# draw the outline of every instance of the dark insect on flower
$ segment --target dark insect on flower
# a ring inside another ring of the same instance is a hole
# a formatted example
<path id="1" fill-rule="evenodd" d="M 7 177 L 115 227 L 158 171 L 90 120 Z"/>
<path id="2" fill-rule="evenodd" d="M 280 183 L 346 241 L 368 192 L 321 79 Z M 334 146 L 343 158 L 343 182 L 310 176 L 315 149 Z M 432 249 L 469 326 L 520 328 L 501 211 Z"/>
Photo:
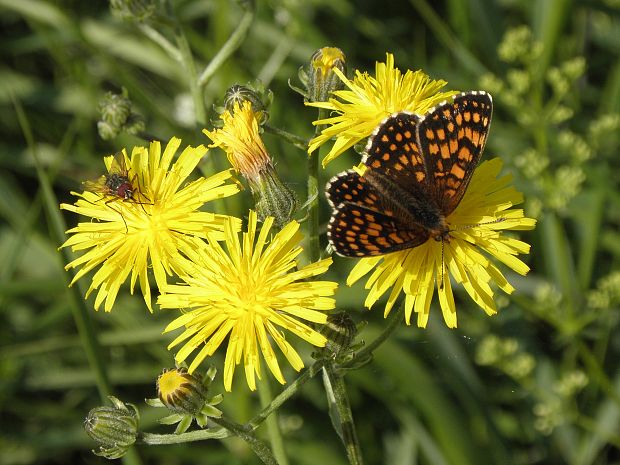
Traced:
<path id="1" fill-rule="evenodd" d="M 96 180 L 87 181 L 83 182 L 85 190 L 103 195 L 113 197 L 108 202 L 115 199 L 128 200 L 134 200 L 136 190 L 133 185 L 132 179 L 130 179 L 128 169 L 126 165 L 125 157 L 122 152 L 118 152 L 114 157 L 108 173 L 101 176 Z"/>

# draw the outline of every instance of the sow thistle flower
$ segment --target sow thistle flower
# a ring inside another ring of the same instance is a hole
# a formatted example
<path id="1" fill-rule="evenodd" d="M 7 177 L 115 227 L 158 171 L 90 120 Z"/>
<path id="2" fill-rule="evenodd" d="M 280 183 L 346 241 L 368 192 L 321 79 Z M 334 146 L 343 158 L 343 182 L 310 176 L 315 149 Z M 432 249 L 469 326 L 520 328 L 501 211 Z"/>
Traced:
<path id="1" fill-rule="evenodd" d="M 158 289 L 166 285 L 167 275 L 182 273 L 183 255 L 195 247 L 196 238 L 206 238 L 208 234 L 213 240 L 223 239 L 223 225 L 228 221 L 229 227 L 240 227 L 240 221 L 227 220 L 228 216 L 198 211 L 206 202 L 235 194 L 240 188 L 232 180 L 232 172 L 224 171 L 208 178 L 201 178 L 188 183 L 187 178 L 208 150 L 204 146 L 186 147 L 173 164 L 173 158 L 182 141 L 173 137 L 162 152 L 160 142 L 151 142 L 149 149 L 135 146 L 130 157 L 124 151 L 119 155 L 127 167 L 125 179 L 131 186 L 132 196 L 117 196 L 104 192 L 95 192 L 92 188 L 81 193 L 71 192 L 79 199 L 73 204 L 61 204 L 61 208 L 92 218 L 67 231 L 71 236 L 61 247 L 70 247 L 75 251 L 88 251 L 67 265 L 66 269 L 81 267 L 70 284 L 72 284 L 98 266 L 86 295 L 97 289 L 94 306 L 97 311 L 103 302 L 105 311 L 111 311 L 120 287 L 131 274 L 130 289 L 132 293 L 137 280 L 147 305 L 152 313 L 150 286 L 148 280 L 148 268 L 152 269 Z M 104 160 L 109 173 L 113 170 L 114 156 L 107 156 Z"/>
<path id="2" fill-rule="evenodd" d="M 243 361 L 247 383 L 252 391 L 256 388 L 256 376 L 261 379 L 260 350 L 270 371 L 281 384 L 286 383 L 270 341 L 274 342 L 294 369 L 299 371 L 304 365 L 297 351 L 284 336 L 283 329 L 318 347 L 326 346 L 326 338 L 307 323 L 324 324 L 327 320 L 327 312 L 335 307 L 334 294 L 337 284 L 329 281 L 313 281 L 309 279 L 325 272 L 332 262 L 331 257 L 299 268 L 296 258 L 303 250 L 299 245 L 302 236 L 297 222 L 292 221 L 269 240 L 270 231 L 274 222 L 272 217 L 267 218 L 259 233 L 257 229 L 257 213 L 250 211 L 247 229 L 240 242 L 233 220 L 224 225 L 226 251 L 218 242 L 218 236 L 209 234 L 203 246 L 187 253 L 194 265 L 181 277 L 185 284 L 165 286 L 165 294 L 160 295 L 158 302 L 162 308 L 185 309 L 185 313 L 166 326 L 165 333 L 183 327 L 184 331 L 168 347 L 184 344 L 176 355 L 176 363 L 181 363 L 198 349 L 188 370 L 191 374 L 206 357 L 212 355 L 227 337 L 228 343 L 223 374 L 225 390 L 230 391 L 235 367 Z"/>
<path id="3" fill-rule="evenodd" d="M 394 67 L 394 56 L 388 52 L 385 63 L 377 62 L 374 77 L 356 70 L 354 79 L 350 80 L 336 67 L 332 68 L 347 88 L 332 92 L 333 97 L 325 102 L 310 102 L 305 105 L 326 109 L 337 115 L 315 121 L 314 125 L 327 125 L 320 135 L 311 140 L 308 150 L 310 154 L 335 136 L 336 140 L 329 152 L 322 161 L 323 167 L 342 153 L 363 139 L 367 138 L 384 118 L 395 112 L 406 111 L 422 115 L 439 103 L 456 94 L 456 91 L 440 92 L 438 91 L 448 83 L 442 80 L 434 80 L 420 70 L 416 71 L 407 70 L 404 76 L 399 69 Z"/>
<path id="4" fill-rule="evenodd" d="M 278 227 L 283 227 L 291 218 L 296 208 L 297 203 L 295 195 L 280 179 L 259 133 L 259 118 L 265 118 L 253 110 L 252 103 L 246 99 L 241 105 L 235 100 L 232 110 L 226 110 L 221 116 L 224 123 L 223 128 L 210 131 L 204 128 L 203 133 L 214 142 L 208 147 L 220 147 L 225 151 L 231 164 L 248 182 L 255 201 L 255 207 L 261 220 L 269 216 L 274 216 Z"/>
<path id="5" fill-rule="evenodd" d="M 447 221 L 450 226 L 450 240 L 442 242 L 430 239 L 420 246 L 375 257 L 362 258 L 348 275 L 347 284 L 351 285 L 374 269 L 365 286 L 369 291 L 364 305 L 369 308 L 391 288 L 384 314 L 388 315 L 401 292 L 405 294 L 405 323 L 410 324 L 413 311 L 417 314 L 417 326 L 426 327 L 431 303 L 437 282 L 440 305 L 446 325 L 452 328 L 457 327 L 457 317 L 450 276 L 457 283 L 462 285 L 473 301 L 489 315 L 496 314 L 492 284 L 510 295 L 514 290 L 500 270 L 489 260 L 489 256 L 494 257 L 519 274 L 525 275 L 530 269 L 516 255 L 529 253 L 530 245 L 501 233 L 507 230 L 529 230 L 534 228 L 536 220 L 524 217 L 523 210 L 511 208 L 523 201 L 522 195 L 509 185 L 511 176 L 497 177 L 502 166 L 500 158 L 482 163 L 475 171 L 468 189 L 457 208 L 448 216 Z"/>

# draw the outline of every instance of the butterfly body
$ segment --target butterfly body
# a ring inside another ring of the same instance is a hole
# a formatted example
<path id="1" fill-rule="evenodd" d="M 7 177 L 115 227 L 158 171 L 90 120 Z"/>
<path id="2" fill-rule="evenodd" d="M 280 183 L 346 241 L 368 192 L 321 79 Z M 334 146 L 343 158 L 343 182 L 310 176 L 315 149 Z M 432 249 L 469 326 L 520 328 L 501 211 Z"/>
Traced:
<path id="1" fill-rule="evenodd" d="M 328 239 L 338 254 L 353 257 L 375 256 L 418 246 L 432 238 L 438 241 L 450 242 L 450 228 L 447 220 L 462 198 L 484 148 L 492 114 L 492 98 L 487 92 L 475 91 L 457 95 L 452 102 L 444 102 L 422 116 L 404 112 L 391 115 L 379 125 L 369 140 L 363 160 L 366 169 L 363 174 L 350 170 L 333 177 L 327 187 L 327 197 L 334 210 L 328 228 Z"/>

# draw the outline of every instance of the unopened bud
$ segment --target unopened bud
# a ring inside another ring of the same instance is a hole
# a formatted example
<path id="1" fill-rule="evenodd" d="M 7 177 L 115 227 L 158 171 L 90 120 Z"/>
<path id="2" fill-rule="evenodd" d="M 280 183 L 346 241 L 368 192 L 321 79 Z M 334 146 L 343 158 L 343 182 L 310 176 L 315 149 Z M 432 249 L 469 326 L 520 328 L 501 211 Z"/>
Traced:
<path id="1" fill-rule="evenodd" d="M 206 396 L 206 390 L 203 385 L 202 378 L 197 374 L 189 374 L 185 368 L 175 368 L 177 369 L 166 370 L 157 378 L 157 386 L 158 396 L 162 403 L 170 410 L 183 414 L 197 415 L 201 410 L 205 402 Z"/>
<path id="2" fill-rule="evenodd" d="M 339 76 L 333 70 L 337 69 L 344 74 L 346 70 L 346 59 L 344 54 L 339 48 L 331 47 L 324 47 L 314 52 L 308 65 L 304 68 L 300 69 L 299 78 L 305 86 L 307 90 L 306 97 L 309 102 L 323 101 L 327 101 L 333 91 L 339 90 L 343 87 L 343 83 Z"/>
<path id="3" fill-rule="evenodd" d="M 110 459 L 114 459 L 122 457 L 127 451 L 130 446 L 135 443 L 138 434 L 139 414 L 137 409 L 133 404 L 125 404 L 113 396 L 108 396 L 114 407 L 105 406 L 97 407 L 91 410 L 85 420 L 84 425 L 86 431 L 89 436 L 99 444 L 99 450 L 93 450 L 93 454 Z M 128 405 L 133 409 L 126 408 Z"/>

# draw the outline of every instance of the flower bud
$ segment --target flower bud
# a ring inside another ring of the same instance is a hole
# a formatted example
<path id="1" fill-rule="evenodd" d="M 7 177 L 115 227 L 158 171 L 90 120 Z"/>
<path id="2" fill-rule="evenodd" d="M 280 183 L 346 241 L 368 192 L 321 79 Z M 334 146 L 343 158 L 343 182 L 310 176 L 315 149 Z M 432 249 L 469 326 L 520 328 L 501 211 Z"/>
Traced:
<path id="1" fill-rule="evenodd" d="M 204 377 L 196 373 L 190 374 L 185 367 L 165 370 L 157 379 L 158 398 L 152 399 L 146 399 L 146 403 L 154 407 L 165 407 L 174 413 L 159 420 L 160 423 L 168 425 L 177 424 L 175 434 L 185 433 L 194 420 L 202 428 L 207 426 L 209 417 L 218 418 L 222 416 L 222 412 L 214 406 L 222 402 L 223 398 L 221 394 L 208 397 L 209 387 L 218 371 L 213 367 L 209 368 Z"/>
<path id="2" fill-rule="evenodd" d="M 336 358 L 344 354 L 350 347 L 357 334 L 357 328 L 352 318 L 345 312 L 328 315 L 327 321 L 320 331 L 327 339 L 326 345 L 322 350 L 322 357 Z"/>
<path id="3" fill-rule="evenodd" d="M 307 90 L 306 96 L 307 100 L 312 102 L 321 101 L 327 101 L 333 91 L 343 88 L 343 82 L 334 71 L 335 67 L 344 74 L 346 70 L 345 63 L 346 58 L 344 54 L 339 48 L 331 47 L 324 47 L 319 49 L 313 54 L 307 67 L 300 69 L 299 78 L 305 86 Z"/>
<path id="4" fill-rule="evenodd" d="M 259 81 L 253 85 L 244 86 L 237 84 L 232 86 L 226 91 L 224 99 L 224 109 L 234 113 L 235 105 L 241 108 L 246 101 L 251 103 L 252 110 L 258 122 L 261 126 L 267 122 L 269 118 L 268 108 L 272 99 L 272 94 L 270 90 L 265 90 L 261 83 Z"/>
<path id="5" fill-rule="evenodd" d="M 137 408 L 133 404 L 128 404 L 133 410 L 128 409 L 120 400 L 110 395 L 109 398 L 114 405 L 113 407 L 103 406 L 97 407 L 91 410 L 85 420 L 84 425 L 87 434 L 100 445 L 99 450 L 93 450 L 93 454 L 110 459 L 114 459 L 122 457 L 128 449 L 136 440 L 138 432 L 139 416 Z"/>
<path id="6" fill-rule="evenodd" d="M 100 102 L 99 107 L 101 118 L 97 125 L 100 137 L 104 140 L 108 140 L 117 136 L 120 132 L 124 132 L 135 135 L 144 130 L 144 121 L 140 115 L 132 111 L 132 104 L 125 88 L 121 94 L 115 94 L 109 91 Z"/>
<path id="7" fill-rule="evenodd" d="M 206 390 L 203 385 L 202 379 L 199 374 L 189 374 L 185 368 L 176 368 L 174 369 L 166 370 L 157 378 L 157 388 L 158 396 L 164 406 L 177 413 L 195 415 L 199 413 L 205 403 L 206 395 Z"/>
<path id="8" fill-rule="evenodd" d="M 155 1 L 151 0 L 110 0 L 110 7 L 113 15 L 125 21 L 144 22 L 150 19 L 155 13 L 157 9 L 157 5 Z"/>
<path id="9" fill-rule="evenodd" d="M 275 223 L 278 228 L 284 227 L 291 219 L 297 208 L 297 199 L 295 193 L 286 185 L 281 180 L 278 176 L 273 165 L 270 163 L 260 170 L 257 182 L 249 182 L 250 188 L 254 196 L 255 202 L 255 207 L 260 221 L 264 221 L 268 217 L 274 217 Z"/>

